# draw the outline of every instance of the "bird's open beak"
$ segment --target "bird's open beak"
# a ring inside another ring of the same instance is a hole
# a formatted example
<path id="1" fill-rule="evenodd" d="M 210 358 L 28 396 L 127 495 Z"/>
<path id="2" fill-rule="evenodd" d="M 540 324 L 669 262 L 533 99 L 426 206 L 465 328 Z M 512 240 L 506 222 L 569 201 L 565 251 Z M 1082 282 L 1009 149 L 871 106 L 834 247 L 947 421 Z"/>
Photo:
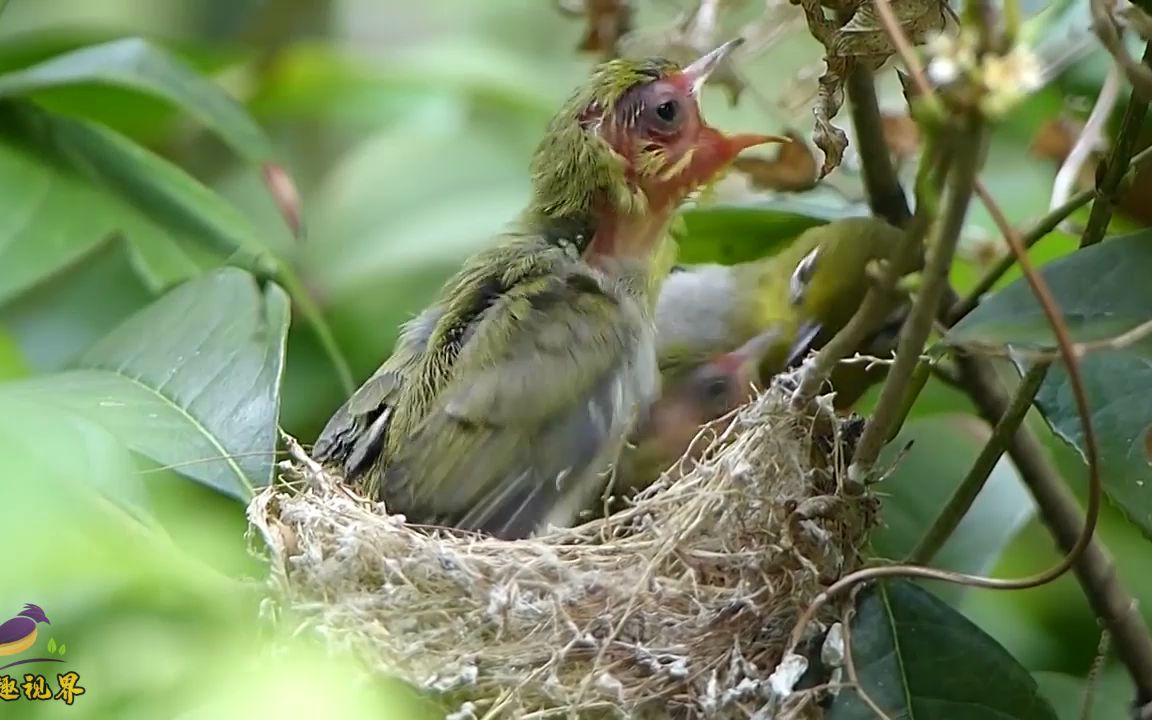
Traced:
<path id="1" fill-rule="evenodd" d="M 788 356 L 785 363 L 785 367 L 790 368 L 796 365 L 812 348 L 817 336 L 822 329 L 822 325 L 817 322 L 811 321 L 803 324 L 798 331 L 788 352 Z"/>
<path id="2" fill-rule="evenodd" d="M 697 95 L 708 78 L 715 70 L 731 53 L 735 49 L 744 43 L 744 38 L 738 37 L 723 44 L 694 61 L 683 70 L 683 74 L 690 81 L 692 94 Z"/>
<path id="3" fill-rule="evenodd" d="M 697 151 L 691 162 L 692 167 L 689 176 L 695 182 L 708 183 L 745 149 L 762 144 L 791 142 L 790 138 L 774 135 L 743 133 L 728 135 L 702 122 L 697 141 Z M 723 44 L 699 58 L 683 69 L 682 74 L 689 84 L 693 95 L 698 96 L 700 90 L 709 77 L 734 49 L 744 43 L 743 38 L 736 38 Z"/>
<path id="4" fill-rule="evenodd" d="M 781 336 L 781 330 L 775 326 L 749 339 L 732 353 L 740 359 L 742 370 L 751 382 L 760 382 L 760 367 L 770 351 L 777 347 Z"/>

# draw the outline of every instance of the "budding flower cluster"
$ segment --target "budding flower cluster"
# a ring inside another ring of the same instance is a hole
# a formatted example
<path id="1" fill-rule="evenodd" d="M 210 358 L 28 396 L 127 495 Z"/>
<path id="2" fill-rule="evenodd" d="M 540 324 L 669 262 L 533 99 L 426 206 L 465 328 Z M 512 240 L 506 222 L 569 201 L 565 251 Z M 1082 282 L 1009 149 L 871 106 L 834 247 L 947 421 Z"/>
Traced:
<path id="1" fill-rule="evenodd" d="M 938 34 L 928 40 L 926 50 L 931 59 L 926 67 L 929 80 L 948 94 L 975 102 L 985 118 L 1001 118 L 1024 97 L 1042 85 L 1041 65 L 1034 52 L 1027 47 L 1017 46 L 1004 55 L 988 52 L 978 55 L 978 36 L 972 31 L 966 29 L 954 36 Z"/>

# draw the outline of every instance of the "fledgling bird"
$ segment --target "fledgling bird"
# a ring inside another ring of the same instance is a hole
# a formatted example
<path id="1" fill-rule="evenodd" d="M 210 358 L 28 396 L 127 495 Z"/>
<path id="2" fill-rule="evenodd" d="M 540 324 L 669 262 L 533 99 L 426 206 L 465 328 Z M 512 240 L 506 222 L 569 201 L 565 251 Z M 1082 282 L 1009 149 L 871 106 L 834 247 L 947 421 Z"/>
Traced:
<path id="1" fill-rule="evenodd" d="M 760 383 L 759 371 L 765 354 L 778 345 L 779 330 L 772 328 L 754 337 L 735 350 L 720 354 L 699 365 L 665 377 L 661 394 L 637 425 L 620 459 L 610 493 L 616 498 L 627 498 L 651 484 L 664 472 L 676 466 L 681 459 L 698 460 L 707 448 L 707 442 L 694 442 L 703 427 L 724 417 L 751 399 Z"/>
<path id="2" fill-rule="evenodd" d="M 785 138 L 748 134 L 726 135 L 704 123 L 696 98 L 706 78 L 740 41 L 730 41 L 684 68 L 660 58 L 610 61 L 599 66 L 554 116 L 531 162 L 532 196 L 528 208 L 494 246 L 475 255 L 444 285 L 436 302 L 404 326 L 392 356 L 332 417 L 312 449 L 316 460 L 332 465 L 412 522 L 476 530 L 504 538 L 526 537 L 549 524 L 568 525 L 603 492 L 606 476 L 636 418 L 659 392 L 652 313 L 657 290 L 675 255 L 667 229 L 680 202 L 723 170 L 744 148 Z"/>
<path id="3" fill-rule="evenodd" d="M 662 286 L 656 308 L 657 348 L 660 367 L 665 376 L 699 365 L 711 354 L 729 351 L 769 328 L 777 330 L 776 343 L 764 351 L 760 374 L 764 381 L 798 362 L 809 350 L 821 347 L 848 323 L 870 288 L 869 263 L 884 258 L 902 235 L 900 230 L 877 218 L 849 218 L 810 228 L 775 255 L 736 265 L 703 265 L 675 268 Z M 868 387 L 873 376 L 864 374 L 859 366 L 840 366 L 832 377 L 838 407 L 850 407 Z M 888 322 L 874 334 L 860 351 L 885 354 L 903 319 L 902 309 L 897 307 Z"/>

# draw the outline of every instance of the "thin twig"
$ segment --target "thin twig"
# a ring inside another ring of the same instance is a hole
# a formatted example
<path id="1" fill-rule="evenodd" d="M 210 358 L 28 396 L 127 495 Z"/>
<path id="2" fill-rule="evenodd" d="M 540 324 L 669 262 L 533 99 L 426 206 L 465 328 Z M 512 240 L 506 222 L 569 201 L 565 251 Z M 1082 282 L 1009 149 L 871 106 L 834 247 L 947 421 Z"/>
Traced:
<path id="1" fill-rule="evenodd" d="M 1110 647 L 1110 634 L 1106 629 L 1101 631 L 1096 654 L 1086 679 L 1084 693 L 1081 706 L 1080 720 L 1091 720 L 1096 687 L 1099 681 L 1101 673 L 1109 655 Z"/>
<path id="2" fill-rule="evenodd" d="M 1045 376 L 1044 366 L 1036 365 L 1025 375 L 1006 413 L 1000 418 L 982 451 L 933 524 L 907 559 L 909 563 L 923 565 L 930 563 L 962 521 L 983 488 L 1007 447 L 1010 439 L 1024 419 Z"/>
<path id="3" fill-rule="evenodd" d="M 282 261 L 278 266 L 275 279 L 283 285 L 307 322 L 311 326 L 316 338 L 332 366 L 343 391 L 348 397 L 355 391 L 356 387 L 351 368 L 333 333 L 331 326 L 308 288 L 291 265 Z"/>
<path id="4" fill-rule="evenodd" d="M 957 247 L 983 155 L 982 151 L 986 137 L 986 124 L 981 120 L 973 118 L 954 143 L 964 151 L 956 153 L 949 184 L 949 193 L 943 216 L 938 225 L 916 299 L 902 328 L 896 354 L 896 361 L 891 368 L 871 417 L 859 441 L 848 472 L 849 479 L 861 482 L 868 476 L 880 452 L 893 430 L 904 402 L 909 380 L 916 366 L 921 351 L 931 331 L 943 297 L 953 256 Z"/>
<path id="5" fill-rule="evenodd" d="M 882 122 L 878 102 L 874 88 L 874 75 L 870 68 L 857 62 L 849 74 L 847 85 L 847 91 L 855 133 L 856 150 L 860 157 L 865 190 L 873 215 L 883 218 L 895 227 L 905 227 L 911 217 L 908 202 L 893 165 L 888 158 L 888 147 L 883 137 Z"/>
<path id="6" fill-rule="evenodd" d="M 1119 97 L 1120 87 L 1120 70 L 1112 64 L 1087 120 L 1076 141 L 1061 166 L 1055 178 L 1049 208 L 1054 209 L 1065 204 L 1078 180 L 1082 169 L 1096 149 L 1101 145 L 1108 121 Z"/>
<path id="7" fill-rule="evenodd" d="M 946 321 L 950 324 L 954 324 L 974 309 L 979 303 L 984 294 L 990 290 L 1016 262 L 1016 256 L 1010 252 L 1002 257 L 995 266 L 986 273 L 969 293 L 949 310 Z M 1035 224 L 1028 232 L 1021 236 L 1021 241 L 1025 248 L 1030 248 L 1059 226 L 1061 222 L 1078 209 L 1088 204 L 1094 196 L 1094 190 L 1086 190 L 1075 195 L 1061 206 L 1052 210 Z"/>
<path id="8" fill-rule="evenodd" d="M 790 648 L 794 649 L 803 638 L 807 625 L 830 598 L 844 592 L 861 583 L 887 577 L 915 577 L 940 580 L 990 589 L 1022 589 L 1047 584 L 1078 563 L 1087 549 L 1093 547 L 1093 535 L 1099 512 L 1100 498 L 1097 447 L 1076 357 L 1072 351 L 1068 331 L 1046 285 L 1036 272 L 1014 232 L 1005 222 L 1002 213 L 996 214 L 997 207 L 986 197 L 986 201 L 1018 257 L 1023 271 L 1055 332 L 1071 380 L 1085 439 L 1085 456 L 1089 466 L 1089 495 L 1087 517 L 1064 557 L 1055 566 L 1032 576 L 1016 580 L 1002 580 L 921 567 L 902 565 L 867 568 L 841 578 L 813 600 L 798 619 L 790 638 Z M 987 17 L 991 8 L 984 3 L 973 3 L 970 12 L 983 19 L 982 30 L 988 34 L 993 18 Z M 983 189 L 973 169 L 968 180 L 979 191 Z M 990 422 L 997 422 L 1007 411 L 1008 405 L 1007 401 Z M 1097 586 L 1085 589 L 1089 594 L 1101 589 Z M 952 293 L 946 283 L 940 292 Z M 892 31 L 897 34 L 903 33 L 898 26 Z M 1107 599 L 1115 599 L 1116 594 L 1106 594 Z M 1035 493 L 1043 492 L 1045 488 L 1036 488 Z M 986 36 L 983 44 L 990 45 Z M 923 204 L 918 202 L 918 213 Z"/>
<path id="9" fill-rule="evenodd" d="M 1119 654 L 1126 664 L 1138 690 L 1138 705 L 1152 704 L 1152 638 L 1138 613 L 1134 613 L 1134 602 L 1115 576 L 1110 561 L 1092 538 L 1099 511 L 1101 494 L 1098 449 L 1076 353 L 1067 327 L 1056 311 L 1054 301 L 1045 282 L 1040 278 L 999 206 L 979 182 L 977 191 L 1017 257 L 1025 277 L 1051 324 L 1064 362 L 1082 426 L 1082 447 L 1088 470 L 1088 504 L 1085 521 L 1081 525 L 1075 500 L 1068 507 L 1058 473 L 1022 475 L 1041 509 L 1041 516 L 1067 551 L 1064 563 L 1082 558 L 1075 566 L 1089 600 L 1100 619 L 1117 640 Z M 1080 244 L 1082 248 L 1099 242 L 1111 219 L 1111 202 L 1127 170 L 1132 149 L 1148 105 L 1133 112 L 1137 99 L 1132 97 L 1105 171 L 1098 182 L 1097 202 Z M 996 386 L 981 387 L 973 385 L 973 399 L 979 390 L 994 390 Z M 1035 458 L 1014 456 L 1017 463 L 1035 462 Z M 1070 530 L 1077 530 L 1074 542 Z M 997 410 L 996 418 L 1005 413 Z M 1074 521 L 1069 523 L 1069 510 Z"/>
<path id="10" fill-rule="evenodd" d="M 1146 101 L 1152 99 L 1152 68 L 1148 64 L 1149 57 L 1146 51 L 1142 62 L 1137 62 L 1129 55 L 1124 43 L 1120 28 L 1115 19 L 1113 13 L 1116 4 L 1115 0 L 1090 0 L 1089 5 L 1093 20 L 1093 29 L 1104 47 L 1112 56 L 1118 66 L 1123 70 L 1126 77 L 1133 88 L 1133 95 L 1142 97 Z"/>
<path id="11" fill-rule="evenodd" d="M 850 611 L 846 610 L 843 614 L 841 620 L 841 625 L 843 633 L 844 655 L 844 669 L 851 687 L 857 694 L 859 698 L 879 720 L 893 720 L 874 700 L 861 683 L 851 651 L 851 624 Z"/>
<path id="12" fill-rule="evenodd" d="M 926 73 L 910 41 L 900 25 L 899 21 L 890 5 L 889 0 L 874 0 L 879 19 L 895 49 L 913 79 L 920 93 L 922 99 L 933 107 L 937 106 L 938 102 L 927 79 Z"/>
<path id="13" fill-rule="evenodd" d="M 794 407 L 804 407 L 814 398 L 833 370 L 842 359 L 853 354 L 890 315 L 899 297 L 896 287 L 898 281 L 914 267 L 915 263 L 912 259 L 921 252 L 928 218 L 918 212 L 905 230 L 902 240 L 891 249 L 891 254 L 883 266 L 881 276 L 868 291 L 860 307 L 845 326 L 839 331 L 817 352 L 802 365 L 798 386 L 791 401 Z"/>
<path id="14" fill-rule="evenodd" d="M 1152 703 L 1152 641 L 1135 599 L 1126 589 L 1117 574 L 1114 562 L 1098 540 L 1093 539 L 1087 544 L 1073 569 L 1093 611 L 1103 625 L 1112 635 L 1117 654 L 1128 670 L 1138 690 L 1138 704 Z M 1079 503 L 1050 459 L 1043 443 L 1028 427 L 1021 427 L 1014 435 L 1008 448 L 1010 456 L 1038 506 L 1038 516 L 1047 526 L 1063 552 L 1069 554 L 1084 536 L 1085 525 Z M 990 423 L 996 423 L 1010 408 L 1010 400 L 1000 388 L 1000 379 L 994 367 L 986 359 L 961 354 L 956 360 L 964 382 L 983 419 Z"/>
<path id="15" fill-rule="evenodd" d="M 934 363 L 931 359 L 920 357 L 907 382 L 903 402 L 899 409 L 894 422 L 892 422 L 887 436 L 884 440 L 885 445 L 894 440 L 910 415 L 916 401 L 931 375 Z"/>
<path id="16" fill-rule="evenodd" d="M 1100 339 L 1073 343 L 1072 348 L 1073 353 L 1077 358 L 1081 358 L 1089 353 L 1104 350 L 1116 351 L 1126 349 L 1152 336 L 1152 319 L 1140 323 L 1121 333 Z M 1035 350 L 1006 347 L 999 343 L 983 342 L 966 342 L 955 346 L 986 356 L 1011 358 L 1022 361 L 1051 364 L 1061 358 L 1059 350 Z"/>
<path id="17" fill-rule="evenodd" d="M 1086 247 L 1100 242 L 1106 233 L 1121 184 L 1125 176 L 1150 103 L 1133 91 L 1111 152 L 1097 182 L 1095 200 L 1089 219 L 1081 240 L 1081 246 Z M 1152 63 L 1152 41 L 1146 46 L 1143 61 L 1147 64 Z"/>
<path id="18" fill-rule="evenodd" d="M 1076 194 L 1060 207 L 1052 210 L 1021 236 L 1021 243 L 1029 249 L 1058 227 L 1063 220 L 1077 210 L 1086 205 L 1097 195 L 1097 189 L 1089 189 Z M 955 324 L 978 305 L 983 295 L 991 289 L 1016 262 L 1016 256 L 1009 252 L 1002 257 L 995 266 L 986 273 L 966 296 L 955 304 L 948 312 L 947 319 L 948 324 Z M 1147 162 L 1152 161 L 1152 147 L 1148 147 L 1132 157 L 1127 166 L 1127 172 L 1133 172 Z"/>
<path id="19" fill-rule="evenodd" d="M 873 214 L 883 218 L 892 225 L 905 228 L 905 235 L 901 243 L 892 248 L 879 280 L 870 290 L 855 315 L 806 365 L 794 397 L 797 406 L 810 402 L 839 361 L 854 353 L 891 312 L 897 298 L 895 290 L 898 281 L 916 265 L 915 258 L 920 255 L 928 221 L 911 222 L 907 199 L 888 155 L 872 73 L 868 68 L 859 65 L 850 73 L 848 85 L 857 146 L 863 169 L 865 187 Z"/>

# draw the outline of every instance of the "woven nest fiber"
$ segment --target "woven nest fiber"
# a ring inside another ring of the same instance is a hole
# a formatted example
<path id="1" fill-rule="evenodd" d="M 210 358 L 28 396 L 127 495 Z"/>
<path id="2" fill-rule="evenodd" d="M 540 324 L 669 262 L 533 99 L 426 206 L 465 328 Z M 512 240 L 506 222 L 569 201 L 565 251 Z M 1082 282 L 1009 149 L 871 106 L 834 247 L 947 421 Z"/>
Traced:
<path id="1" fill-rule="evenodd" d="M 835 417 L 824 403 L 807 413 L 791 408 L 788 391 L 777 383 L 727 420 L 721 432 L 703 433 L 696 441 L 712 443 L 702 461 L 664 477 L 623 510 L 602 519 L 525 540 L 505 541 L 464 533 L 411 526 L 326 473 L 296 446 L 278 481 L 250 503 L 249 519 L 271 564 L 272 603 L 338 648 L 355 652 L 371 671 L 401 678 L 444 700 L 449 718 L 626 717 L 818 717 L 814 693 L 774 693 L 769 678 L 780 661 L 798 617 L 827 584 L 861 566 L 860 550 L 875 519 L 875 498 L 845 491 L 841 482 L 859 421 Z M 841 619 L 844 607 L 827 603 L 811 632 Z"/>

